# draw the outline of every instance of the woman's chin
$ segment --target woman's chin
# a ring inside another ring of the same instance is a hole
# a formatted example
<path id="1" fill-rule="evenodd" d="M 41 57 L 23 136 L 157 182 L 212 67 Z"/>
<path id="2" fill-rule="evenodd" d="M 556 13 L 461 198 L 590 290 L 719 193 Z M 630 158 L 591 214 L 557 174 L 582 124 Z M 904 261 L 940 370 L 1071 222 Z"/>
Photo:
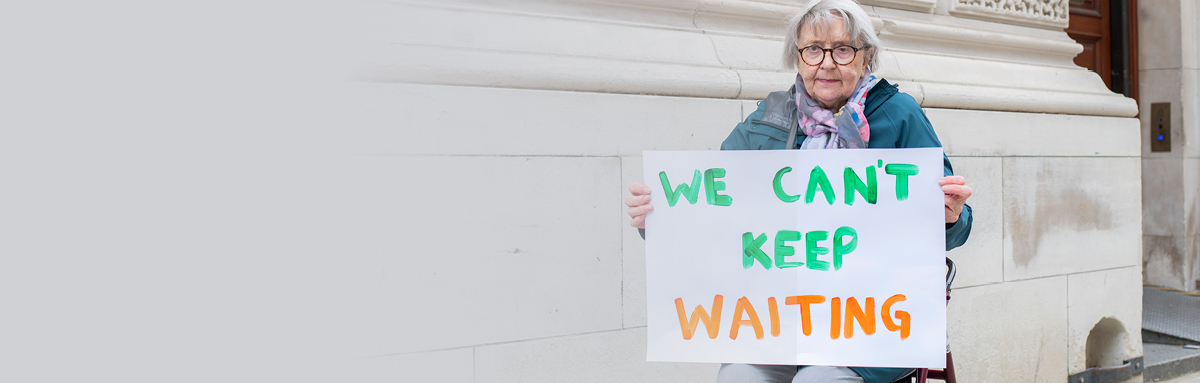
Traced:
<path id="1" fill-rule="evenodd" d="M 827 98 L 818 96 L 815 100 L 821 106 L 827 109 L 833 110 L 833 107 L 842 105 L 846 101 L 843 99 L 831 98 Z"/>

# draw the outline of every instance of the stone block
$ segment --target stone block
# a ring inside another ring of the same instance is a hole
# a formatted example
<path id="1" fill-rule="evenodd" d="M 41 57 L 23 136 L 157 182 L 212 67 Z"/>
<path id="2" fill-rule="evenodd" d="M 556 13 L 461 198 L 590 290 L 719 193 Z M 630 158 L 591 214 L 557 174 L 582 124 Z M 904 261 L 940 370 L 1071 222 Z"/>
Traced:
<path id="1" fill-rule="evenodd" d="M 623 330 L 476 347 L 475 383 L 574 382 L 586 383 L 591 382 L 601 383 L 622 382 L 711 381 L 715 379 L 719 364 L 646 362 L 646 328 L 636 328 Z"/>
<path id="2" fill-rule="evenodd" d="M 378 339 L 387 353 L 431 350 L 621 328 L 621 258 L 620 159 L 609 157 L 402 157 L 363 157 L 347 169 L 347 188 L 354 191 L 353 200 L 342 201 L 355 219 L 373 219 L 362 234 L 374 243 L 357 245 L 365 251 L 380 254 L 383 296 L 379 313 L 388 325 Z"/>
<path id="3" fill-rule="evenodd" d="M 547 17 L 543 15 L 513 12 L 490 12 L 477 7 L 452 9 L 414 6 L 393 3 L 376 5 L 362 15 L 360 22 L 374 32 L 371 36 L 390 45 L 427 45 L 515 53 L 534 52 L 548 56 L 564 56 L 587 57 L 596 60 L 654 61 L 696 66 L 722 66 L 711 39 L 703 34 L 677 28 L 658 28 L 575 17 Z M 408 59 L 430 60 L 435 58 L 417 57 Z M 639 44 L 628 44 L 636 40 Z"/>
<path id="4" fill-rule="evenodd" d="M 623 223 L 621 227 L 622 233 L 622 314 L 624 328 L 646 326 L 646 275 L 645 242 L 636 229 L 629 225 L 629 216 L 623 208 L 622 213 Z M 623 196 L 629 195 L 628 186 L 633 182 L 646 183 L 643 176 L 642 156 L 621 156 Z"/>
<path id="5" fill-rule="evenodd" d="M 366 361 L 375 372 L 372 381 L 377 382 L 423 382 L 456 383 L 474 383 L 474 348 L 462 348 L 458 349 L 376 357 Z"/>
<path id="6" fill-rule="evenodd" d="M 1182 290 L 1188 289 L 1184 284 L 1187 261 L 1186 249 L 1190 249 L 1184 236 L 1178 235 L 1167 236 L 1149 235 L 1143 235 L 1143 249 L 1142 270 L 1145 283 Z"/>
<path id="7" fill-rule="evenodd" d="M 956 174 L 964 176 L 973 193 L 967 203 L 973 208 L 973 222 L 972 231 L 966 244 L 946 254 L 957 264 L 957 275 L 953 285 L 957 288 L 1001 282 L 1003 278 L 1003 208 L 1002 159 L 990 157 L 950 157 Z"/>
<path id="8" fill-rule="evenodd" d="M 1184 204 L 1185 190 L 1183 185 L 1185 178 L 1183 170 L 1183 161 L 1179 158 L 1143 158 L 1142 162 L 1142 201 L 1143 235 L 1163 236 L 1182 235 L 1185 230 L 1185 208 Z"/>
<path id="9" fill-rule="evenodd" d="M 744 100 L 741 104 L 742 114 L 742 121 L 749 117 L 750 114 L 757 110 L 759 101 Z"/>
<path id="10" fill-rule="evenodd" d="M 1053 158 L 1017 157 L 1004 159 L 1004 199 L 1005 223 L 1004 244 L 1005 280 L 1009 281 L 1137 265 L 1141 251 L 1141 167 L 1139 158 Z"/>
<path id="11" fill-rule="evenodd" d="M 1068 364 L 1067 355 L 1067 289 L 1065 276 L 1054 277 L 972 287 L 955 290 L 947 312 L 950 347 L 954 355 L 957 380 L 963 382 L 1037 382 L 1058 383 L 1066 381 Z"/>
<path id="12" fill-rule="evenodd" d="M 1139 70 L 1178 69 L 1181 64 L 1181 24 L 1180 6 L 1181 0 L 1144 0 L 1137 3 Z"/>
<path id="13" fill-rule="evenodd" d="M 1139 268 L 1135 266 L 1085 273 L 1067 275 L 1067 289 L 1069 328 L 1069 374 L 1081 372 L 1091 367 L 1107 367 L 1118 366 L 1126 359 L 1142 356 L 1141 341 L 1142 301 L 1142 278 Z M 1102 323 L 1104 318 L 1111 318 Z"/>
<path id="14" fill-rule="evenodd" d="M 611 156 L 617 154 L 640 154 L 644 150 L 693 150 L 716 149 L 741 119 L 742 101 L 732 100 L 574 92 L 400 84 L 363 84 L 357 85 L 355 91 L 361 100 L 362 127 L 357 128 L 354 152 L 376 154 L 419 154 Z"/>
<path id="15" fill-rule="evenodd" d="M 1200 3 L 1195 0 L 1180 0 L 1180 20 L 1182 20 L 1181 31 L 1181 46 L 1182 66 L 1185 68 L 1200 69 L 1200 25 L 1194 21 L 1200 20 Z"/>
<path id="16" fill-rule="evenodd" d="M 933 125 L 948 155 L 955 156 L 1138 156 L 1140 152 L 1138 148 L 1139 140 L 1136 120 L 1131 118 L 983 111 L 930 108 L 925 108 L 926 115 Z"/>
<path id="17" fill-rule="evenodd" d="M 1185 248 L 1190 250 L 1185 257 L 1183 276 L 1179 290 L 1189 292 L 1200 292 L 1200 236 L 1189 235 L 1185 237 Z"/>

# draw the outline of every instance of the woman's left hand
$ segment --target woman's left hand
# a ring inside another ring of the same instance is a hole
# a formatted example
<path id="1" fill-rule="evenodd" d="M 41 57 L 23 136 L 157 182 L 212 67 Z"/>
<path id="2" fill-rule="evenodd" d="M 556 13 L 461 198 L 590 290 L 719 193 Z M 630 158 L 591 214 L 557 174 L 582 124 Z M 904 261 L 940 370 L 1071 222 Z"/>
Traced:
<path id="1" fill-rule="evenodd" d="M 945 195 L 945 223 L 950 224 L 957 222 L 961 213 L 963 206 L 968 198 L 972 195 L 972 191 L 970 187 L 966 186 L 964 177 L 960 176 L 946 176 L 939 180 L 939 184 L 942 188 Z"/>

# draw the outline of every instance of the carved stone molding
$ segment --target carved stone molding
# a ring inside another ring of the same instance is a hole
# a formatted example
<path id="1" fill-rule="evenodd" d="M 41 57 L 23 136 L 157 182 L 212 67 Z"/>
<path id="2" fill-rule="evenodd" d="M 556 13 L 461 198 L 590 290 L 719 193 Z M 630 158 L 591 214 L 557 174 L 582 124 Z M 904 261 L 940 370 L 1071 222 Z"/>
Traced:
<path id="1" fill-rule="evenodd" d="M 1068 0 L 953 0 L 951 14 L 956 16 L 980 19 L 1004 23 L 1039 27 L 1050 29 L 1062 29 L 1068 27 Z"/>
<path id="2" fill-rule="evenodd" d="M 449 0 L 442 2 L 395 0 L 367 3 L 360 36 L 365 47 L 352 77 L 360 81 L 452 85 L 756 100 L 793 83 L 796 73 L 779 68 L 780 43 L 779 30 L 796 7 L 767 0 L 652 0 L 635 7 L 630 0 L 604 2 L 523 0 L 500 6 L 486 0 Z M 1057 27 L 1019 25 L 1015 17 L 986 13 L 1004 22 L 963 18 L 877 6 L 867 8 L 882 42 L 879 74 L 898 84 L 924 107 L 1126 117 L 1138 114 L 1134 101 L 1109 91 L 1097 75 L 1072 63 L 1082 48 Z M 1059 1 L 1064 13 L 1047 12 L 1065 24 L 1065 1 Z M 1040 1 L 1044 0 L 953 0 L 958 1 Z M 1027 5 L 1013 8 L 1025 12 Z"/>

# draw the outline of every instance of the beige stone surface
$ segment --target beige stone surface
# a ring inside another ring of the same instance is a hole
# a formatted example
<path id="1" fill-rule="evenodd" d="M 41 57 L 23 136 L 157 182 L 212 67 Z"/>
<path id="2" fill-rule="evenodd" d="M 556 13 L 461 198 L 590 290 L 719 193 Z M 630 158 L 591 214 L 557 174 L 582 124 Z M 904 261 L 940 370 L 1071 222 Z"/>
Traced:
<path id="1" fill-rule="evenodd" d="M 646 362 L 646 332 L 644 327 L 623 330 L 476 347 L 475 383 L 574 382 L 589 382 L 604 383 L 619 382 L 714 381 L 719 364 Z"/>
<path id="2" fill-rule="evenodd" d="M 1144 282 L 1153 285 L 1173 288 L 1179 290 L 1187 290 L 1184 284 L 1186 267 L 1188 262 L 1186 250 L 1190 249 L 1189 243 L 1184 236 L 1168 236 L 1146 235 L 1143 238 L 1143 260 L 1142 265 L 1144 278 Z"/>
<path id="3" fill-rule="evenodd" d="M 1003 281 L 1003 248 L 1002 244 L 1003 222 L 1003 208 L 1002 159 L 993 157 L 950 157 L 955 173 L 965 178 L 973 193 L 967 203 L 973 208 L 973 224 L 970 236 L 966 244 L 947 253 L 957 266 L 957 275 L 954 283 L 955 287 L 966 287 Z"/>
<path id="4" fill-rule="evenodd" d="M 1139 158 L 1052 158 L 1017 157 L 1004 159 L 1004 194 L 1005 228 L 1004 237 L 1005 267 L 1004 278 L 1008 281 L 1137 265 L 1141 251 L 1140 241 L 1141 221 L 1141 164 Z"/>
<path id="5" fill-rule="evenodd" d="M 1180 71 L 1180 81 L 1182 85 L 1180 100 L 1180 114 L 1182 127 L 1185 132 L 1185 138 L 1191 138 L 1200 137 L 1200 69 L 1184 69 Z M 1189 143 L 1189 150 L 1186 152 L 1189 157 L 1200 157 L 1200 142 L 1193 138 Z M 1200 41 L 1200 36 L 1196 38 Z"/>
<path id="6" fill-rule="evenodd" d="M 1084 273 L 1072 274 L 1067 277 L 1067 308 L 1069 320 L 1069 373 L 1074 374 L 1096 366 L 1107 367 L 1120 365 L 1122 361 L 1130 358 L 1142 356 L 1141 341 L 1141 331 L 1142 311 L 1141 296 L 1142 274 L 1137 266 Z M 1109 328 L 1102 325 L 1093 341 L 1098 343 L 1089 350 L 1087 343 L 1091 332 L 1103 318 L 1113 318 L 1121 324 L 1123 332 L 1111 331 L 1113 342 L 1107 343 L 1100 334 Z M 1099 360 L 1104 363 L 1092 366 L 1086 365 L 1089 359 Z M 1101 355 L 1086 355 L 1099 350 Z M 1096 356 L 1109 356 L 1106 360 Z"/>
<path id="7" fill-rule="evenodd" d="M 379 314 L 388 325 L 378 338 L 386 353 L 431 350 L 621 328 L 621 267 L 620 166 L 618 157 L 399 157 L 363 157 L 348 170 L 354 199 L 345 201 L 347 209 L 357 209 L 362 216 L 378 218 L 364 235 L 378 239 L 365 251 L 380 255 L 383 296 Z"/>
<path id="8" fill-rule="evenodd" d="M 385 356 L 368 358 L 361 361 L 360 365 L 374 372 L 367 381 L 376 382 L 433 382 L 456 383 L 473 383 L 475 370 L 474 361 L 475 350 L 471 347 L 458 349 Z"/>
<path id="9" fill-rule="evenodd" d="M 742 117 L 742 101 L 732 100 L 490 88 L 438 86 L 406 84 L 361 84 L 355 89 L 361 100 L 360 107 L 365 125 L 347 133 L 355 135 L 356 153 L 372 154 L 567 155 L 610 156 L 624 154 L 640 155 L 643 150 L 693 150 L 716 149 Z"/>
<path id="10" fill-rule="evenodd" d="M 743 121 L 758 108 L 758 104 L 760 101 L 743 100 L 741 104 L 742 117 L 742 121 Z M 779 90 L 784 90 L 783 88 Z"/>
<path id="11" fill-rule="evenodd" d="M 1139 140 L 1136 119 L 1126 118 L 983 111 L 930 108 L 924 109 L 948 154 L 952 156 L 1139 156 Z M 1080 143 L 1081 137 L 1087 137 L 1086 145 Z"/>
<path id="12" fill-rule="evenodd" d="M 1139 70 L 1175 69 L 1180 68 L 1181 60 L 1181 27 L 1180 0 L 1144 0 L 1137 3 L 1138 27 Z"/>
<path id="13" fill-rule="evenodd" d="M 1068 365 L 1067 277 L 1060 276 L 957 289 L 953 293 L 948 308 L 948 328 L 951 350 L 954 354 L 957 380 L 963 382 L 1035 382 L 1058 383 L 1066 381 Z"/>
<path id="14" fill-rule="evenodd" d="M 636 229 L 629 225 L 629 217 L 622 203 L 622 214 L 623 223 L 621 227 L 622 233 L 622 308 L 623 328 L 646 326 L 646 275 L 645 242 Z M 622 176 L 622 195 L 629 195 L 628 186 L 633 182 L 644 183 L 642 163 L 642 156 L 621 156 Z"/>
<path id="15" fill-rule="evenodd" d="M 1200 69 L 1200 23 L 1196 22 L 1200 17 L 1200 3 L 1196 0 L 1179 0 L 1180 7 L 1181 35 L 1181 49 L 1182 67 L 1185 69 Z"/>
<path id="16" fill-rule="evenodd" d="M 1184 187 L 1183 159 L 1178 158 L 1145 158 L 1141 160 L 1142 165 L 1143 235 L 1161 236 L 1182 235 L 1186 227 L 1184 203 L 1187 191 Z"/>

